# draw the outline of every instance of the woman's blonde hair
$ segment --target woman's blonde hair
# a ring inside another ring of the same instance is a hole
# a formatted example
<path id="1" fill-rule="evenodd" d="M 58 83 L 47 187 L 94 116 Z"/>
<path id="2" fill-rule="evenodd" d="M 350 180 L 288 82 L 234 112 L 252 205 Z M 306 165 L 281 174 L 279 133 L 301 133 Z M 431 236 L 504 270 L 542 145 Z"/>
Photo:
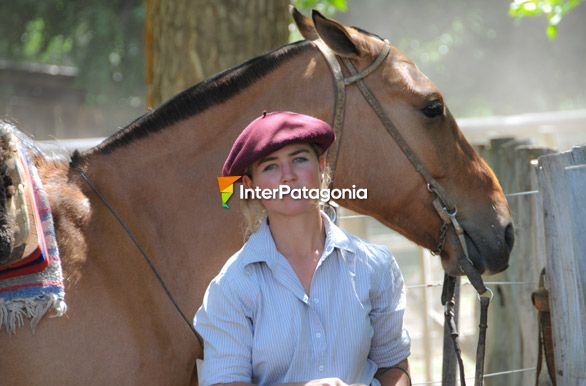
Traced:
<path id="1" fill-rule="evenodd" d="M 267 215 L 265 208 L 262 205 L 258 199 L 243 199 L 241 202 L 241 208 L 244 219 L 244 227 L 243 231 L 244 241 L 247 241 L 252 234 L 257 231 L 260 226 L 265 219 Z M 331 182 L 331 172 L 327 163 L 321 175 L 320 189 L 324 189 L 328 188 Z M 323 153 L 320 157 L 321 149 L 316 145 L 310 144 L 319 160 L 321 156 L 326 157 L 326 153 Z M 316 204 L 321 208 L 324 204 L 321 200 L 317 200 Z M 251 177 L 251 171 L 249 166 L 245 174 Z"/>

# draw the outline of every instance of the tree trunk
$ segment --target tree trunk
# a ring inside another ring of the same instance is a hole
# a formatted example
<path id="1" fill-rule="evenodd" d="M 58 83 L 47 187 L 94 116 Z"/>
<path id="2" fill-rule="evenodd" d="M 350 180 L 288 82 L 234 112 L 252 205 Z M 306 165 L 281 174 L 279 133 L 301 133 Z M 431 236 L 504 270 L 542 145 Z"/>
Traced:
<path id="1" fill-rule="evenodd" d="M 146 80 L 148 88 L 147 106 L 153 107 L 183 90 L 205 79 L 218 72 L 287 43 L 289 17 L 288 8 L 289 0 L 232 0 L 224 1 L 202 0 L 145 0 L 145 36 Z"/>

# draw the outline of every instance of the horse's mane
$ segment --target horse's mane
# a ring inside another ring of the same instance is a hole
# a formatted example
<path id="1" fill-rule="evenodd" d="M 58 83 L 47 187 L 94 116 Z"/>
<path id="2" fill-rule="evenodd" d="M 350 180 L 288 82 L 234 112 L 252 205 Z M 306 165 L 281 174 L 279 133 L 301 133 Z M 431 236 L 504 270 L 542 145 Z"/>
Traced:
<path id="1" fill-rule="evenodd" d="M 285 62 L 303 52 L 311 44 L 306 41 L 299 41 L 285 46 L 249 60 L 244 63 L 220 73 L 182 92 L 168 100 L 154 110 L 143 115 L 105 140 L 99 145 L 82 154 L 74 153 L 71 165 L 76 165 L 87 155 L 95 153 L 105 154 L 158 131 L 170 125 L 202 112 L 213 106 L 224 102 L 248 87 L 256 81 L 272 72 Z"/>

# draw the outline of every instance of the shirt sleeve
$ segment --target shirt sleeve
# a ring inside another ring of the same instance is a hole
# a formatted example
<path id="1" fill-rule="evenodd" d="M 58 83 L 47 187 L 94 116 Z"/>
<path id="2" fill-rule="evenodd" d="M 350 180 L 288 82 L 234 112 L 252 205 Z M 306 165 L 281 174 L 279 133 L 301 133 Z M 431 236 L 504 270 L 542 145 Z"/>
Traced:
<path id="1" fill-rule="evenodd" d="M 239 382 L 250 383 L 252 375 L 251 352 L 253 333 L 252 319 L 242 298 L 242 293 L 231 281 L 214 279 L 207 289 L 202 305 L 195 315 L 194 324 L 195 329 L 201 336 L 204 342 L 204 359 L 198 377 L 200 386 L 206 386 L 221 383 Z"/>
<path id="2" fill-rule="evenodd" d="M 373 280 L 374 287 L 371 296 L 372 309 L 370 313 L 371 322 L 374 330 L 369 357 L 373 361 L 381 368 L 395 365 L 410 355 L 410 337 L 404 328 L 403 323 L 406 301 L 404 282 L 401 272 L 393 256 L 387 248 L 381 248 L 379 259 L 380 269 L 375 269 L 375 273 L 378 277 L 378 287 Z"/>

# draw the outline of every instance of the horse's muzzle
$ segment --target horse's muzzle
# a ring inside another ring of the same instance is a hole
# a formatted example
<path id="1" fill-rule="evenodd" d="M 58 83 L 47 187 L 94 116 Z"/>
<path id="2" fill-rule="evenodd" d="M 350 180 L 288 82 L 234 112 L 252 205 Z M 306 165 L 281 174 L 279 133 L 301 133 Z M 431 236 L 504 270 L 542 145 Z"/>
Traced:
<path id="1" fill-rule="evenodd" d="M 514 244 L 514 228 L 510 222 L 503 226 L 498 226 L 490 227 L 488 232 L 485 228 L 481 230 L 468 223 L 462 223 L 465 233 L 465 238 L 469 256 L 468 257 L 477 271 L 481 274 L 495 274 L 504 271 L 509 265 L 509 257 Z M 458 239 L 453 232 L 450 232 L 449 240 L 442 256 L 442 264 L 446 272 L 453 276 L 458 276 L 464 274 L 459 266 L 458 259 L 464 252 Z"/>

